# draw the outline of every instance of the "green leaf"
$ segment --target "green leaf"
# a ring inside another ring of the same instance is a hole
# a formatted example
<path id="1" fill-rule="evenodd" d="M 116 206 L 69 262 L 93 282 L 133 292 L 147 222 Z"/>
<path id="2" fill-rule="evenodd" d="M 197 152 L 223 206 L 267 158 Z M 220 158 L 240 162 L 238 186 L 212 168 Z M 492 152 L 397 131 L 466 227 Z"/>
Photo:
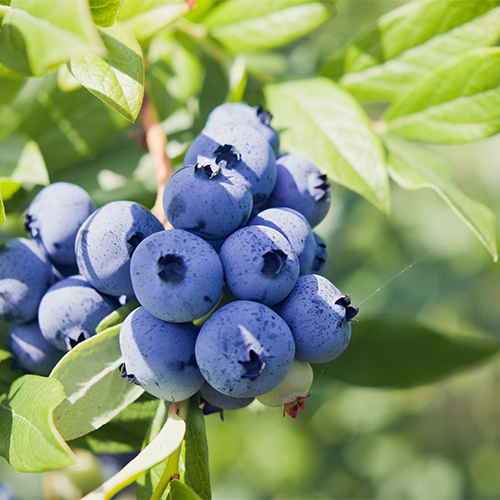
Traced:
<path id="1" fill-rule="evenodd" d="M 11 8 L 4 18 L 0 35 L 0 61 L 11 70 L 30 75 L 40 76 L 68 60 L 72 55 L 80 53 L 91 53 L 99 55 L 104 54 L 104 48 L 91 17 L 88 4 L 85 0 L 46 0 L 42 2 L 35 0 L 12 0 Z"/>
<path id="2" fill-rule="evenodd" d="M 264 89 L 268 106 L 273 115 L 272 125 L 280 131 L 280 144 L 283 151 L 304 156 L 314 163 L 333 181 L 345 186 L 363 196 L 380 209 L 387 212 L 389 201 L 388 181 L 382 144 L 371 128 L 371 123 L 367 115 L 354 98 L 346 91 L 329 79 L 319 78 L 268 85 Z"/>
<path id="3" fill-rule="evenodd" d="M 99 454 L 113 454 L 128 453 L 140 451 L 145 436 L 158 406 L 158 399 L 151 400 L 137 401 L 131 404 L 105 425 L 94 431 L 71 442 L 72 448 L 79 448 L 88 449 L 94 453 Z"/>
<path id="4" fill-rule="evenodd" d="M 390 100 L 402 92 L 409 90 L 415 82 L 462 53 L 477 47 L 494 45 L 500 36 L 500 9 L 495 1 L 431 0 L 411 2 L 382 16 L 374 25 L 358 35 L 326 63 L 322 71 L 325 75 L 335 79 L 340 78 L 340 83 L 360 99 L 368 101 Z"/>
<path id="5" fill-rule="evenodd" d="M 490 136 L 500 132 L 500 48 L 479 48 L 453 59 L 450 63 L 439 68 L 417 84 L 408 92 L 395 99 L 382 118 L 386 130 L 409 139 L 433 143 L 458 143 L 469 142 Z"/>
<path id="6" fill-rule="evenodd" d="M 123 0 L 118 15 L 118 19 L 126 24 L 133 32 L 136 37 L 140 42 L 144 42 L 188 12 L 194 3 L 187 0 Z"/>
<path id="7" fill-rule="evenodd" d="M 161 462 L 151 468 L 148 472 L 137 479 L 137 498 L 150 498 L 158 485 L 166 466 L 166 462 Z M 156 412 L 143 441 L 143 448 L 146 448 L 158 435 L 165 424 L 168 413 L 168 406 L 166 402 L 162 400 L 159 400 Z"/>
<path id="8" fill-rule="evenodd" d="M 52 419 L 53 410 L 64 398 L 64 392 L 60 383 L 55 380 L 33 375 L 26 375 L 16 380 L 12 385 L 8 396 L 0 396 L 0 419 L 2 432 L 0 434 L 0 453 L 10 464 L 16 470 L 22 472 L 41 472 L 70 465 L 76 462 L 70 449 L 58 433 Z"/>
<path id="9" fill-rule="evenodd" d="M 208 498 L 198 496 L 195 491 L 188 486 L 177 479 L 173 479 L 170 484 L 170 492 L 167 499 L 176 500 L 201 500 L 201 498 Z"/>
<path id="10" fill-rule="evenodd" d="M 202 21 L 208 28 L 209 33 L 233 53 L 248 51 L 263 50 L 284 45 L 312 31 L 328 20 L 335 11 L 334 2 L 329 0 L 316 1 L 306 0 L 261 0 L 253 3 L 249 10 L 247 0 L 229 0 L 222 3 L 212 10 Z"/>
<path id="11" fill-rule="evenodd" d="M 5 209 L 2 197 L 1 196 L 1 180 L 0 182 L 0 225 L 2 225 L 5 220 Z"/>
<path id="12" fill-rule="evenodd" d="M 0 107 L 0 137 L 16 132 L 25 134 L 37 142 L 51 174 L 57 170 L 72 164 L 81 159 L 92 155 L 113 136 L 130 123 L 128 121 L 83 88 L 78 89 L 70 93 L 61 91 L 57 84 L 57 74 L 51 74 L 41 78 L 31 78 L 24 81 L 22 86 L 9 100 L 6 104 Z"/>
<path id="13" fill-rule="evenodd" d="M 139 397 L 144 392 L 141 388 L 133 384 L 128 384 L 121 376 L 118 368 L 122 361 L 118 338 L 121 325 L 116 325 L 94 336 L 79 344 L 64 356 L 52 371 L 50 377 L 60 381 L 63 385 L 66 397 L 56 409 L 54 415 L 56 426 L 63 437 L 67 440 L 74 439 L 101 427 Z"/>
<path id="14" fill-rule="evenodd" d="M 121 324 L 128 315 L 129 314 L 140 305 L 138 301 L 134 299 L 114 311 L 102 320 L 101 321 L 96 328 L 96 333 L 99 333 L 107 329 L 117 325 Z"/>
<path id="15" fill-rule="evenodd" d="M 204 417 L 201 409 L 198 408 L 199 398 L 198 393 L 189 399 L 189 403 L 186 421 L 185 452 L 184 460 L 185 474 L 184 478 L 187 485 L 193 489 L 199 497 L 208 500 L 211 498 L 210 476 L 208 462 L 208 448 Z M 191 497 L 178 497 L 181 498 L 193 498 Z"/>
<path id="16" fill-rule="evenodd" d="M 134 481 L 142 474 L 150 469 L 155 465 L 163 461 L 178 449 L 182 442 L 186 429 L 186 425 L 182 419 L 175 414 L 167 419 L 166 423 L 158 435 L 141 453 L 114 476 L 108 480 L 99 488 L 85 497 L 84 498 L 88 500 L 105 500 L 109 499 L 119 491 Z"/>
<path id="17" fill-rule="evenodd" d="M 121 0 L 89 0 L 89 4 L 92 17 L 95 24 L 102 27 L 107 27 L 111 26 L 115 23 L 118 12 L 120 6 Z"/>
<path id="18" fill-rule="evenodd" d="M 448 164 L 442 159 L 397 137 L 386 136 L 382 137 L 389 151 L 389 172 L 392 178 L 405 189 L 418 189 L 427 187 L 434 189 L 475 234 L 496 260 L 498 259 L 496 242 L 495 225 L 495 216 L 487 207 L 465 195 L 458 185 Z"/>
<path id="19" fill-rule="evenodd" d="M 1 193 L 3 199 L 10 199 L 17 190 L 23 185 L 31 187 L 35 185 L 47 185 L 49 182 L 49 177 L 43 157 L 36 142 L 21 134 L 14 134 L 5 139 L 0 141 L 0 171 Z"/>
<path id="20" fill-rule="evenodd" d="M 13 370 L 12 365 L 13 367 L 14 356 L 10 352 L 2 350 L 0 357 L 0 396 L 8 393 L 13 382 L 18 378 L 23 375 L 22 370 Z"/>
<path id="21" fill-rule="evenodd" d="M 314 365 L 315 373 L 329 376 L 351 384 L 373 387 L 407 387 L 430 383 L 460 370 L 474 365 L 500 350 L 500 344 L 478 341 L 473 342 L 469 339 L 463 342 L 442 334 L 438 331 L 410 320 L 409 319 L 379 319 L 363 320 L 353 325 L 351 342 L 345 352 L 331 363 Z"/>
<path id="22" fill-rule="evenodd" d="M 118 23 L 109 28 L 99 28 L 108 54 L 105 60 L 93 55 L 82 55 L 71 57 L 70 71 L 77 80 L 93 94 L 117 111 L 130 121 L 134 122 L 140 111 L 144 93 L 144 67 L 141 47 L 129 28 L 122 24 Z"/>

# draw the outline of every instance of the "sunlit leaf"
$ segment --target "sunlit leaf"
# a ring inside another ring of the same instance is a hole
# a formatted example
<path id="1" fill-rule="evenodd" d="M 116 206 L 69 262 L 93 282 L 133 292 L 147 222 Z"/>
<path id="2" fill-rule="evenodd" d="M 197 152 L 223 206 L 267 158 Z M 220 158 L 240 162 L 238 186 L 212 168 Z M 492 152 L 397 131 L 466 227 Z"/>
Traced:
<path id="1" fill-rule="evenodd" d="M 8 396 L 0 396 L 0 453 L 10 464 L 15 469 L 22 472 L 40 472 L 70 465 L 74 463 L 74 456 L 70 449 L 58 433 L 52 419 L 53 410 L 64 398 L 64 394 L 61 384 L 55 380 L 33 375 L 26 375 L 14 381 L 9 392 Z"/>
<path id="2" fill-rule="evenodd" d="M 158 435 L 141 453 L 114 476 L 109 479 L 99 488 L 85 497 L 84 498 L 88 500 L 107 500 L 113 497 L 116 493 L 135 480 L 142 474 L 164 460 L 178 449 L 182 442 L 186 428 L 185 422 L 175 414 L 167 419 L 166 423 Z"/>
<path id="3" fill-rule="evenodd" d="M 500 132 L 500 48 L 481 48 L 469 52 L 453 60 L 449 64 L 442 66 L 416 85 L 408 92 L 395 99 L 382 118 L 385 122 L 386 130 L 409 139 L 433 143 L 456 143 L 469 142 L 487 137 Z"/>
<path id="4" fill-rule="evenodd" d="M 121 324 L 128 315 L 131 312 L 135 309 L 140 305 L 138 301 L 134 299 L 117 309 L 111 313 L 100 322 L 96 328 L 96 333 L 99 333 L 107 329 L 117 325 Z"/>
<path id="5" fill-rule="evenodd" d="M 119 11 L 118 19 L 126 24 L 133 32 L 137 39 L 141 42 L 146 41 L 154 35 L 168 26 L 190 10 L 196 3 L 186 0 L 122 0 L 122 4 Z"/>
<path id="6" fill-rule="evenodd" d="M 364 320 L 353 325 L 351 341 L 345 352 L 332 362 L 313 366 L 316 372 L 332 377 L 351 384 L 374 387 L 406 387 L 429 383 L 476 364 L 490 356 L 500 351 L 500 343 L 496 342 L 489 343 L 469 340 L 463 342 L 445 335 L 438 331 L 410 320 L 393 318 Z"/>
<path id="7" fill-rule="evenodd" d="M 19 134 L 14 134 L 3 140 L 0 140 L 0 171 L 1 193 L 3 199 L 10 199 L 23 184 L 31 188 L 35 185 L 47 185 L 49 182 L 48 174 L 44 160 L 39 148 L 35 141 L 29 139 L 29 137 Z"/>
<path id="8" fill-rule="evenodd" d="M 253 8 L 249 9 L 247 0 L 228 0 L 215 7 L 202 21 L 208 28 L 210 34 L 220 41 L 229 51 L 236 52 L 262 50 L 284 45 L 312 31 L 329 19 L 335 10 L 333 1 L 289 0 L 262 0 L 252 3 Z"/>
<path id="9" fill-rule="evenodd" d="M 340 77 L 340 83 L 361 100 L 390 100 L 402 92 L 409 90 L 415 82 L 462 53 L 477 47 L 493 45 L 500 36 L 500 9 L 495 1 L 427 0 L 410 2 L 380 17 L 375 24 L 358 35 L 327 62 L 323 69 L 324 74 L 336 79 Z"/>
<path id="10" fill-rule="evenodd" d="M 137 118 L 141 107 L 144 91 L 144 67 L 141 47 L 129 28 L 120 23 L 115 23 L 112 27 L 100 29 L 103 41 L 107 51 L 107 57 L 103 59 L 93 55 L 82 55 L 71 57 L 70 70 L 76 79 L 92 93 L 132 122 Z"/>
<path id="11" fill-rule="evenodd" d="M 426 187 L 434 189 L 476 235 L 496 260 L 498 259 L 496 242 L 495 223 L 495 216 L 486 206 L 468 197 L 458 185 L 448 164 L 442 159 L 397 137 L 385 136 L 384 141 L 389 151 L 389 172 L 392 178 L 400 185 L 406 189 L 418 189 Z"/>
<path id="12" fill-rule="evenodd" d="M 67 440 L 75 439 L 101 427 L 134 401 L 143 393 L 143 389 L 133 384 L 129 384 L 120 376 L 119 367 L 122 361 L 118 338 L 121 324 L 106 330 L 79 344 L 61 359 L 52 372 L 50 377 L 60 381 L 63 385 L 66 397 L 56 409 L 54 413 L 54 421 L 61 435 Z"/>
<path id="13" fill-rule="evenodd" d="M 319 77 L 314 79 L 293 81 L 269 85 L 264 88 L 267 101 L 267 105 L 273 116 L 272 124 L 280 133 L 280 146 L 283 152 L 303 155 L 316 164 L 332 181 L 343 185 L 363 196 L 383 211 L 387 211 L 389 202 L 388 181 L 382 144 L 372 129 L 369 118 L 354 98 L 347 92 L 329 79 Z"/>
<path id="14" fill-rule="evenodd" d="M 201 497 L 197 495 L 195 491 L 185 484 L 179 480 L 175 479 L 170 482 L 170 492 L 168 496 L 168 500 L 199 500 L 204 499 L 209 497 Z"/>
<path id="15" fill-rule="evenodd" d="M 104 47 L 92 19 L 87 0 L 45 0 L 41 2 L 33 0 L 12 0 L 11 7 L 4 18 L 0 35 L 0 61 L 6 66 L 16 72 L 38 76 L 42 75 L 69 59 L 74 54 L 83 53 L 104 54 Z"/>
<path id="16" fill-rule="evenodd" d="M 116 19 L 121 0 L 89 0 L 89 4 L 91 12 L 92 17 L 95 23 L 96 24 L 103 27 L 108 27 L 113 25 Z"/>

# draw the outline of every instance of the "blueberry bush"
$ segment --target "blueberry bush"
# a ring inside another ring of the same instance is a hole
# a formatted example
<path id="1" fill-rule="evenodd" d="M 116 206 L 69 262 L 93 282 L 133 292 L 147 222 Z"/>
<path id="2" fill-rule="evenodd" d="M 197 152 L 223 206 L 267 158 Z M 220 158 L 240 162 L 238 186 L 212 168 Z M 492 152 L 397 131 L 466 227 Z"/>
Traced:
<path id="1" fill-rule="evenodd" d="M 500 485 L 477 478 L 482 463 L 500 463 L 500 449 L 471 445 L 477 451 L 463 476 L 435 454 L 413 462 L 411 471 L 389 480 L 373 464 L 349 473 L 349 464 L 367 464 L 363 450 L 375 441 L 389 447 L 385 456 L 400 463 L 401 441 L 372 435 L 352 449 L 325 409 L 342 416 L 341 403 L 356 406 L 369 390 L 422 390 L 493 361 L 498 350 L 498 280 L 495 217 L 500 179 L 463 164 L 458 145 L 482 148 L 500 129 L 500 4 L 495 0 L 419 0 L 407 2 L 367 2 L 367 14 L 352 14 L 359 2 L 319 0 L 0 0 L 0 454 L 16 472 L 53 472 L 81 462 L 82 457 L 129 455 L 114 471 L 83 482 L 67 473 L 75 492 L 47 494 L 50 498 L 110 499 L 134 482 L 136 498 L 207 499 L 212 496 L 205 414 L 249 414 L 220 424 L 210 424 L 219 438 L 226 431 L 237 443 L 236 423 L 243 435 L 288 440 L 293 431 L 275 431 L 261 416 L 287 413 L 295 417 L 307 402 L 308 409 L 288 426 L 305 422 L 297 445 L 301 452 L 315 454 L 301 439 L 313 430 L 322 444 L 314 470 L 298 468 L 310 479 L 294 483 L 292 459 L 285 458 L 279 487 L 265 477 L 273 471 L 249 467 L 248 474 L 259 474 L 260 486 L 249 492 L 243 478 L 240 497 L 334 498 L 429 495 L 404 479 L 429 464 L 457 486 L 446 499 L 500 494 Z M 245 477 L 235 458 L 247 449 L 225 442 L 227 459 L 207 433 L 217 474 L 233 466 L 237 478 Z M 328 483 L 324 466 L 330 457 L 344 457 Z M 237 317 L 242 340 L 230 345 L 227 335 Z M 439 213 L 444 222 L 433 230 L 430 224 L 411 230 Z M 358 412 L 360 430 L 373 408 Z M 254 252 L 259 251 L 263 264 L 255 264 Z M 461 237 L 449 236 L 448 225 Z"/>

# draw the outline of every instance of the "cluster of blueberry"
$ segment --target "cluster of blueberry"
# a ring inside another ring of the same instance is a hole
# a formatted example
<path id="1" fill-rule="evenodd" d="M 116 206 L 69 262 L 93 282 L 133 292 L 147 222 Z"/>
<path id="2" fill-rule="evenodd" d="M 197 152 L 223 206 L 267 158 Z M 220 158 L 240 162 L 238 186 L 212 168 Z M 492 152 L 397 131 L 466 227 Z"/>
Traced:
<path id="1" fill-rule="evenodd" d="M 324 175 L 305 158 L 293 155 L 278 156 L 279 136 L 269 123 L 271 116 L 260 108 L 231 102 L 214 109 L 203 132 L 193 142 L 185 156 L 184 166 L 168 180 L 163 196 L 165 215 L 175 229 L 166 230 L 149 210 L 131 201 L 115 201 L 96 210 L 87 192 L 70 183 L 55 183 L 41 190 L 27 209 L 26 227 L 33 239 L 16 238 L 0 249 L 0 319 L 11 322 L 10 343 L 22 369 L 46 376 L 63 353 L 95 333 L 96 324 L 121 304 L 135 297 L 141 305 L 127 316 L 120 331 L 120 346 L 124 361 L 120 368 L 122 377 L 143 387 L 148 393 L 168 401 L 182 401 L 199 391 L 206 413 L 247 406 L 255 397 L 268 406 L 282 406 L 294 417 L 302 406 L 313 379 L 310 363 L 328 362 L 343 353 L 350 339 L 350 322 L 359 311 L 333 284 L 319 274 L 326 263 L 326 245 L 311 229 L 325 217 L 329 207 L 329 186 Z"/>

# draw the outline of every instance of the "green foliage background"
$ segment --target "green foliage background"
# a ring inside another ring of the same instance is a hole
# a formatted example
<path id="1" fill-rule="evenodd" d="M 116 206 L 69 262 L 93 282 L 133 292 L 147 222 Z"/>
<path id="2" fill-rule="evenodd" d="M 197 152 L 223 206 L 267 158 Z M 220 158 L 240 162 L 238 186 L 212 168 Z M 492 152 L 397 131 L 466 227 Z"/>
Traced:
<path id="1" fill-rule="evenodd" d="M 188 15 L 183 2 L 162 18 L 167 1 L 147 1 L 143 12 L 135 11 L 131 0 L 121 5 L 118 24 L 110 27 L 109 12 L 116 12 L 117 2 L 90 2 L 97 32 L 73 26 L 79 36 L 52 58 L 4 52 L 0 55 L 0 172 L 6 217 L 0 232 L 2 241 L 23 233 L 20 215 L 42 184 L 63 180 L 85 187 L 99 206 L 115 199 L 132 199 L 152 207 L 156 188 L 153 159 L 139 144 L 140 128 L 137 119 L 144 82 L 134 60 L 141 49 L 147 54 L 146 85 L 169 141 L 167 152 L 176 165 L 213 108 L 225 100 L 243 100 L 251 104 L 267 102 L 287 150 L 304 152 L 321 165 L 336 184 L 328 217 L 316 230 L 328 242 L 330 261 L 326 276 L 361 306 L 348 351 L 335 362 L 315 367 L 315 380 L 305 409 L 295 421 L 282 418 L 280 411 L 258 407 L 226 413 L 224 423 L 215 414 L 206 419 L 213 497 L 218 499 L 283 498 L 431 498 L 442 499 L 500 497 L 500 389 L 499 328 L 500 270 L 491 257 L 496 253 L 495 221 L 500 219 L 500 122 L 498 48 L 494 47 L 500 35 L 500 9 L 494 1 L 469 2 L 443 1 L 419 2 L 338 0 L 333 11 L 331 2 L 281 1 L 281 10 L 313 5 L 314 15 L 289 19 L 292 34 L 277 43 L 257 30 L 277 31 L 274 17 L 254 26 L 241 16 L 244 0 L 227 1 L 227 13 L 220 2 L 204 0 Z M 166 416 L 149 399 L 141 399 L 101 428 L 68 444 L 105 453 L 138 450 L 152 416 L 158 426 Z M 33 498 L 40 490 L 41 475 L 21 475 L 1 461 L 0 478 L 16 490 L 20 498 Z M 0 351 L 0 392 L 7 394 L 13 375 L 6 367 L 11 361 L 6 351 Z M 85 79 L 85 67 L 98 60 L 108 78 L 98 85 Z M 400 5 L 406 5 L 401 18 L 392 13 L 372 29 L 366 27 Z M 14 18 L 10 35 L 2 25 L 0 38 L 20 35 Z M 256 0 L 255 17 L 274 2 Z M 424 12 L 430 24 L 419 30 L 415 19 Z M 192 436 L 183 451 L 185 459 L 194 445 Z M 28 2 L 12 0 L 12 7 L 25 8 Z M 11 73 L 35 74 L 27 80 Z M 369 175 L 378 164 L 382 175 Z M 58 400 L 60 388 L 50 379 Z M 339 113 L 339 105 L 347 105 L 348 113 Z M 150 427 L 146 441 L 156 435 Z"/>

